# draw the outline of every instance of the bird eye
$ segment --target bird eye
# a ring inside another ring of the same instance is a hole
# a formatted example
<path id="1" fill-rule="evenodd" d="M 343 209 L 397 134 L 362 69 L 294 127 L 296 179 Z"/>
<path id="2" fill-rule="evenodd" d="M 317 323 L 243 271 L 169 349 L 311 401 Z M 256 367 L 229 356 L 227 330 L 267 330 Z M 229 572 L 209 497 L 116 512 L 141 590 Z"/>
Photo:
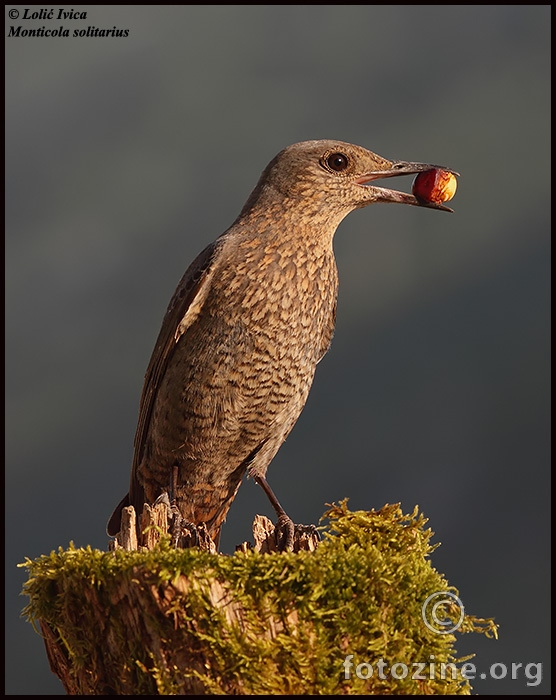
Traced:
<path id="1" fill-rule="evenodd" d="M 343 154 L 338 152 L 339 153 L 334 153 L 328 156 L 326 163 L 330 169 L 339 172 L 345 170 L 348 166 L 349 162 L 347 156 Z"/>

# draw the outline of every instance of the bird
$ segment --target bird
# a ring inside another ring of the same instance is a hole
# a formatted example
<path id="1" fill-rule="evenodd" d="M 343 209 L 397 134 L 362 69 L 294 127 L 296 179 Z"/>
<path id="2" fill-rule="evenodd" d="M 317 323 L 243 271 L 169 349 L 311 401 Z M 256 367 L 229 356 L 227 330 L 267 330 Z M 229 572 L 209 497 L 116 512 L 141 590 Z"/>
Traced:
<path id="1" fill-rule="evenodd" d="M 111 537 L 120 531 L 122 507 L 134 505 L 136 512 L 167 494 L 185 522 L 205 526 L 212 540 L 218 544 L 221 528 L 246 472 L 264 489 L 280 521 L 291 534 L 291 522 L 266 480 L 268 466 L 293 428 L 307 400 L 317 365 L 330 347 L 335 325 L 338 285 L 333 239 L 338 225 L 351 211 L 377 203 L 395 203 L 453 211 L 440 203 L 428 202 L 407 193 L 374 185 L 377 179 L 413 174 L 440 168 L 458 174 L 444 166 L 404 161 L 391 161 L 357 145 L 335 140 L 312 140 L 289 145 L 270 161 L 232 226 L 202 251 L 185 272 L 169 304 L 145 377 L 136 432 L 129 492 L 115 509 L 106 529 Z"/>

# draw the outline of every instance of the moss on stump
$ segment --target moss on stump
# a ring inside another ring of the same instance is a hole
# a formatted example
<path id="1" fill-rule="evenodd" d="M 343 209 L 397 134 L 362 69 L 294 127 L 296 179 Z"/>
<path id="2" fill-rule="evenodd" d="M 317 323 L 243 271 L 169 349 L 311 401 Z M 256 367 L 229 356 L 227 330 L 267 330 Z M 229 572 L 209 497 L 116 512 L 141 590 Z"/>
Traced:
<path id="1" fill-rule="evenodd" d="M 232 557 L 195 550 L 174 550 L 165 537 L 153 551 L 136 552 L 68 548 L 23 564 L 31 572 L 23 592 L 31 598 L 24 612 L 43 632 L 50 664 L 69 694 L 470 694 L 471 687 L 458 670 L 454 634 L 436 634 L 422 622 L 423 602 L 435 592 L 458 592 L 430 565 L 431 533 L 422 514 L 404 515 L 398 505 L 386 506 L 377 512 L 349 512 L 345 501 L 326 512 L 329 523 L 322 542 L 314 552 L 260 554 L 253 551 L 237 551 Z M 458 631 L 496 636 L 495 622 L 465 615 Z M 444 606 L 442 614 L 457 623 L 460 611 L 454 606 Z M 434 657 L 435 673 L 431 675 L 429 666 L 418 674 L 417 664 L 428 663 Z M 344 662 L 350 654 L 353 667 Z"/>

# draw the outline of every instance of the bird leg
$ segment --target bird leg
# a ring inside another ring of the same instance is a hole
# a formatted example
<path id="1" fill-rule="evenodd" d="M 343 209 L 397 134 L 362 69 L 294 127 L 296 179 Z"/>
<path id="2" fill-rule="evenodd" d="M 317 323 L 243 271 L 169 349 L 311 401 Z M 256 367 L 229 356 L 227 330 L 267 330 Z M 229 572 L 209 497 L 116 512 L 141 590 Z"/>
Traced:
<path id="1" fill-rule="evenodd" d="M 177 465 L 173 465 L 170 489 L 170 505 L 172 516 L 172 529 L 171 527 L 172 545 L 174 548 L 178 548 L 185 524 L 186 524 L 177 505 L 176 495 L 177 491 L 177 483 L 179 470 Z M 194 546 L 197 544 L 195 535 L 195 541 L 191 544 Z"/>
<path id="2" fill-rule="evenodd" d="M 275 511 L 278 518 L 275 530 L 276 547 L 280 551 L 292 551 L 294 542 L 295 526 L 293 522 L 283 509 L 267 481 L 263 476 L 255 476 L 254 479 L 261 487 L 267 496 L 271 504 Z"/>

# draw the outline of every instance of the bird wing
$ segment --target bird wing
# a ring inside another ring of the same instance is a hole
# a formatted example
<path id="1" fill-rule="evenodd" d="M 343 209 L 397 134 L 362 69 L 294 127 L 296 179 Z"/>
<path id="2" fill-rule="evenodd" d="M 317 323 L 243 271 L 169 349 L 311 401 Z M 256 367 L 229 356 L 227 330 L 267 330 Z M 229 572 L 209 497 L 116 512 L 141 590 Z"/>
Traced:
<path id="1" fill-rule="evenodd" d="M 199 314 L 207 295 L 214 268 L 215 255 L 219 246 L 217 240 L 205 248 L 197 257 L 189 267 L 180 281 L 168 307 L 145 377 L 140 404 L 139 417 L 134 444 L 134 455 L 132 471 L 132 484 L 135 478 L 136 469 L 142 458 L 150 421 L 156 396 L 167 367 L 179 339 L 192 324 Z"/>
<path id="2" fill-rule="evenodd" d="M 169 304 L 145 377 L 140 404 L 139 417 L 134 444 L 134 455 L 131 476 L 130 490 L 114 511 L 108 523 L 107 531 L 110 536 L 114 536 L 120 531 L 122 507 L 133 505 L 139 517 L 144 501 L 144 491 L 136 476 L 138 465 L 142 459 L 155 399 L 169 362 L 179 339 L 197 317 L 206 298 L 214 270 L 215 257 L 221 243 L 217 240 L 205 248 L 188 268 L 181 280 Z"/>

